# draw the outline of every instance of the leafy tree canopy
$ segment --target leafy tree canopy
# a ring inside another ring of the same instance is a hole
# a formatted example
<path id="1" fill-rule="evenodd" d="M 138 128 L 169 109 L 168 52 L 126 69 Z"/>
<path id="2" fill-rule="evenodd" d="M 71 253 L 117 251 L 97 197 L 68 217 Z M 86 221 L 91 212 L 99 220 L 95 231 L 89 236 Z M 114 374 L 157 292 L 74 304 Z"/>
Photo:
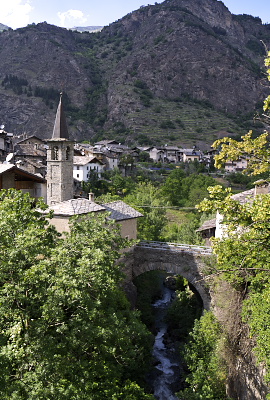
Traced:
<path id="1" fill-rule="evenodd" d="M 70 232 L 61 238 L 47 218 L 38 211 L 29 196 L 15 190 L 0 193 L 0 332 L 0 363 L 1 367 L 0 388 L 0 396 L 2 400 L 51 399 L 58 400 L 105 399 L 151 399 L 139 385 L 143 376 L 150 355 L 151 337 L 139 320 L 137 313 L 132 311 L 120 287 L 122 275 L 116 261 L 119 257 L 119 250 L 126 244 L 110 222 L 101 217 L 73 219 Z M 46 208 L 40 201 L 37 207 Z"/>
<path id="2" fill-rule="evenodd" d="M 202 201 L 198 208 L 203 211 L 212 211 L 217 210 L 223 215 L 227 233 L 222 239 L 213 239 L 213 245 L 214 251 L 217 256 L 217 261 L 212 270 L 213 274 L 223 274 L 223 277 L 233 283 L 238 290 L 247 290 L 246 298 L 243 304 L 243 319 L 248 323 L 251 334 L 256 344 L 255 350 L 259 361 L 263 362 L 266 367 L 266 381 L 270 382 L 270 352 L 269 348 L 270 338 L 269 302 L 270 282 L 270 264 L 269 260 L 270 238 L 270 194 L 260 194 L 249 199 L 244 203 L 238 202 L 232 198 L 230 189 L 224 189 L 219 186 L 209 187 L 210 199 Z M 238 142 L 228 137 L 215 142 L 215 147 L 221 146 L 221 152 L 216 158 L 216 164 L 219 168 L 228 159 L 235 160 L 241 156 L 246 156 L 248 163 L 247 174 L 257 175 L 263 172 L 269 175 L 270 165 L 269 167 L 270 152 L 267 132 L 253 139 L 250 132 L 242 137 L 242 141 Z M 264 104 L 264 116 L 266 123 L 269 119 L 270 99 L 269 95 Z M 270 53 L 269 51 L 266 61 L 268 79 L 270 80 Z"/>
<path id="3" fill-rule="evenodd" d="M 165 210 L 166 201 L 162 197 L 157 189 L 150 183 L 143 182 L 136 185 L 136 190 L 129 195 L 125 197 L 125 201 L 144 215 L 144 218 L 140 218 L 138 221 L 138 238 L 142 240 L 160 240 L 162 230 L 166 223 L 166 208 Z"/>
<path id="4" fill-rule="evenodd" d="M 216 183 L 216 182 L 212 177 L 202 174 L 193 174 L 186 176 L 185 172 L 181 169 L 174 169 L 168 176 L 162 188 L 162 192 L 163 196 L 167 199 L 170 205 L 177 206 L 182 206 L 193 207 L 201 200 L 207 195 L 207 187 Z"/>

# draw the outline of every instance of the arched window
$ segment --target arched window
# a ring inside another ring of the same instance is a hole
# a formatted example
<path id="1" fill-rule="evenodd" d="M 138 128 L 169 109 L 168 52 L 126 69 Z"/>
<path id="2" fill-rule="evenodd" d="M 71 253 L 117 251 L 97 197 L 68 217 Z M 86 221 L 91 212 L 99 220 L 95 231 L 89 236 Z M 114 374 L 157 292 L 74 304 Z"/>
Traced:
<path id="1" fill-rule="evenodd" d="M 70 156 L 70 148 L 71 147 L 67 146 L 66 151 L 66 160 L 69 160 Z"/>
<path id="2" fill-rule="evenodd" d="M 59 149 L 58 146 L 53 146 L 52 151 L 52 159 L 54 160 L 58 160 L 58 153 Z"/>

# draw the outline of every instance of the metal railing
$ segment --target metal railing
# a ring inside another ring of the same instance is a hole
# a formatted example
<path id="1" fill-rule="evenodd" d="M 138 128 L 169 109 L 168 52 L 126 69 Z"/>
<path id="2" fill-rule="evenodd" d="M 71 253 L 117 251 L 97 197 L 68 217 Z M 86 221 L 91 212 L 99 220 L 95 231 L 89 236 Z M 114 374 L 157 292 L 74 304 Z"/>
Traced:
<path id="1" fill-rule="evenodd" d="M 208 246 L 203 246 L 193 245 L 174 243 L 168 242 L 146 241 L 142 241 L 136 244 L 137 248 L 138 247 L 168 251 L 183 252 L 195 254 L 206 255 L 211 255 L 212 253 L 212 248 Z"/>

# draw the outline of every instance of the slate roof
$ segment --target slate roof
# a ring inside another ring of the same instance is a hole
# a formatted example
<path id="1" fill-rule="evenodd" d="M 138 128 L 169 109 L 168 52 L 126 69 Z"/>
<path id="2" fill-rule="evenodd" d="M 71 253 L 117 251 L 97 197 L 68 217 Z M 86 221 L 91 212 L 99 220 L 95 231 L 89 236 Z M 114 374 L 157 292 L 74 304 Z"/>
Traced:
<path id="1" fill-rule="evenodd" d="M 67 125 L 65 116 L 62 103 L 62 95 L 60 95 L 60 99 L 59 104 L 57 110 L 54 127 L 53 132 L 52 139 L 64 139 L 68 140 L 69 139 L 69 135 Z"/>
<path id="2" fill-rule="evenodd" d="M 94 143 L 94 145 L 106 145 L 104 146 L 114 144 L 116 145 L 120 144 L 116 141 L 114 140 L 104 140 Z"/>
<path id="3" fill-rule="evenodd" d="M 96 203 L 89 200 L 87 199 L 80 198 L 76 199 L 72 199 L 51 205 L 48 209 L 50 211 L 54 211 L 54 215 L 65 216 L 70 216 L 84 214 L 101 211 L 106 211 L 106 208 Z"/>
<path id="4" fill-rule="evenodd" d="M 216 218 L 213 219 L 205 221 L 201 227 L 196 230 L 198 232 L 199 232 L 211 229 L 216 227 Z"/>
<path id="5" fill-rule="evenodd" d="M 242 204 L 253 201 L 255 192 L 255 188 L 242 192 L 238 193 L 231 196 L 232 199 L 238 201 Z"/>
<path id="6" fill-rule="evenodd" d="M 42 157 L 46 157 L 46 151 L 44 147 L 43 148 L 41 147 L 35 148 L 37 147 L 33 144 L 17 144 L 15 148 L 15 155 L 18 156 L 29 156 Z"/>
<path id="7" fill-rule="evenodd" d="M 32 135 L 28 136 L 28 137 L 18 141 L 17 144 L 28 144 L 24 142 L 27 142 L 27 140 L 32 139 L 37 139 L 38 144 L 39 143 L 43 143 L 43 140 L 37 136 L 36 135 Z"/>
<path id="8" fill-rule="evenodd" d="M 100 160 L 95 157 L 81 156 L 74 156 L 73 159 L 73 164 L 76 165 L 85 165 L 92 162 L 97 162 L 103 165 L 103 164 Z"/>
<path id="9" fill-rule="evenodd" d="M 52 205 L 46 210 L 53 211 L 55 216 L 67 216 L 67 217 L 95 212 L 106 211 L 110 213 L 110 218 L 116 221 L 118 221 L 142 217 L 143 215 L 122 201 L 117 201 L 105 204 L 100 205 L 94 202 L 87 199 L 79 198 L 77 199 L 72 199 L 58 203 Z"/>
<path id="10" fill-rule="evenodd" d="M 44 183 L 47 181 L 39 175 L 38 175 L 30 173 L 28 171 L 21 169 L 17 167 L 13 164 L 8 163 L 6 164 L 0 164 L 0 175 L 8 171 L 12 171 L 16 173 L 18 175 L 16 176 L 24 177 L 31 180 L 42 183 Z"/>
<path id="11" fill-rule="evenodd" d="M 136 218 L 141 217 L 143 217 L 143 214 L 142 214 L 133 208 L 122 201 L 114 201 L 114 202 L 103 204 L 103 205 L 110 214 L 110 218 L 116 221 L 117 221 Z"/>
<path id="12" fill-rule="evenodd" d="M 10 170 L 16 166 L 14 164 L 10 164 L 8 163 L 6 164 L 0 164 L 0 175 L 9 170 Z"/>

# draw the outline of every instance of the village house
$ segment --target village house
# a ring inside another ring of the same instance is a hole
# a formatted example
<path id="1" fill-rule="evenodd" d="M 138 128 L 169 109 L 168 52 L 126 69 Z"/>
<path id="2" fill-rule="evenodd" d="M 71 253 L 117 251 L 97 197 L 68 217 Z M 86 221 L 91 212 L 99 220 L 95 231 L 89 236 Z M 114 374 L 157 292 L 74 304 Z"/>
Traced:
<path id="1" fill-rule="evenodd" d="M 83 156 L 74 156 L 73 159 L 73 175 L 74 179 L 76 179 L 81 182 L 83 181 L 87 181 L 89 179 L 91 172 L 93 172 L 97 174 L 98 178 L 100 178 L 102 173 L 104 170 L 104 163 L 95 157 Z"/>
<path id="2" fill-rule="evenodd" d="M 206 245 L 210 246 L 211 244 L 211 238 L 214 237 L 215 237 L 216 227 L 216 218 L 210 220 L 208 220 L 204 222 L 200 228 L 195 231 L 198 232 L 204 240 Z"/>
<path id="3" fill-rule="evenodd" d="M 52 224 L 56 227 L 57 231 L 61 233 L 65 232 L 69 232 L 69 221 L 72 216 L 77 215 L 81 216 L 91 214 L 95 214 L 99 215 L 104 213 L 108 213 L 109 217 L 119 225 L 120 229 L 120 233 L 123 238 L 132 239 L 137 239 L 137 218 L 142 217 L 143 215 L 122 201 L 116 201 L 101 205 L 94 202 L 93 199 L 77 198 L 79 199 L 72 199 L 55 204 L 49 207 L 49 210 L 54 212 L 54 215 L 50 222 Z"/>
<path id="4" fill-rule="evenodd" d="M 7 155 L 13 153 L 13 141 L 12 143 L 13 134 L 11 133 L 7 133 L 4 129 L 0 129 L 0 162 L 4 162 L 6 159 Z"/>
<path id="5" fill-rule="evenodd" d="M 218 211 L 216 214 L 216 218 L 209 220 L 204 222 L 202 226 L 197 230 L 202 236 L 205 240 L 205 243 L 211 245 L 211 237 L 220 238 L 227 236 L 227 231 L 226 224 L 223 223 L 223 216 Z M 257 195 L 262 194 L 270 194 L 270 187 L 268 182 L 262 180 L 255 182 L 255 188 L 251 189 L 232 195 L 231 199 L 238 201 L 240 204 L 251 203 Z"/>
<path id="6" fill-rule="evenodd" d="M 13 164 L 8 163 L 0 164 L 0 189 L 9 189 L 14 188 L 20 190 L 24 193 L 29 193 L 31 197 L 37 199 L 42 197 L 46 200 L 46 180 L 43 178 L 34 174 L 28 172 L 19 168 Z"/>
<path id="7" fill-rule="evenodd" d="M 179 148 L 175 146 L 171 146 L 165 145 L 163 149 L 164 151 L 164 160 L 165 162 L 174 163 L 178 163 L 180 160 L 181 162 L 181 153 Z"/>
<path id="8" fill-rule="evenodd" d="M 181 149 L 180 151 L 181 157 L 181 161 L 184 162 L 189 162 L 200 161 L 200 160 L 202 157 L 202 153 L 194 148 L 190 149 Z"/>
<path id="9" fill-rule="evenodd" d="M 239 159 L 235 161 L 227 160 L 224 165 L 225 172 L 230 173 L 240 172 L 247 168 L 247 159 L 244 157 L 239 157 Z"/>
<path id="10" fill-rule="evenodd" d="M 158 162 L 174 163 L 185 162 L 195 161 L 195 160 L 199 161 L 202 159 L 203 153 L 199 150 L 194 149 L 196 148 L 188 149 L 183 149 L 176 146 L 170 146 L 166 145 L 163 147 L 156 147 L 138 148 L 149 153 L 149 156 L 153 161 Z"/>
<path id="11" fill-rule="evenodd" d="M 108 143 L 115 142 L 113 141 L 102 141 L 100 142 L 99 142 L 93 146 L 86 144 L 82 143 L 78 143 L 75 145 L 75 149 L 80 152 L 82 156 L 85 156 L 94 157 L 100 161 L 104 166 L 103 170 L 106 171 L 112 170 L 116 168 L 118 168 L 120 156 L 123 152 L 115 152 L 108 148 L 105 144 Z"/>

